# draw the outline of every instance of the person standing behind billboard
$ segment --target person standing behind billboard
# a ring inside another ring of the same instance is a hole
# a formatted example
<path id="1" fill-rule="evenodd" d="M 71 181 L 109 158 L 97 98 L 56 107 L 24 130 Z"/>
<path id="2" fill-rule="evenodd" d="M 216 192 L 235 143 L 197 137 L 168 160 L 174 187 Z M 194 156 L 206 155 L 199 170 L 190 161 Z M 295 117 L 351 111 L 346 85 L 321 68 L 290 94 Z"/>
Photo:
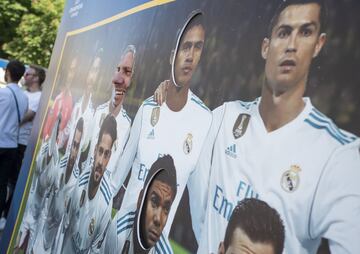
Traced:
<path id="1" fill-rule="evenodd" d="M 23 118 L 20 124 L 17 153 L 16 160 L 16 170 L 14 170 L 8 184 L 9 189 L 11 194 L 8 199 L 6 206 L 5 215 L 7 215 L 12 199 L 13 193 L 17 180 L 22 164 L 25 152 L 30 136 L 33 124 L 33 121 L 39 105 L 41 94 L 41 87 L 46 77 L 45 70 L 39 66 L 32 65 L 25 71 L 24 78 L 24 86 L 27 88 L 24 92 L 28 99 L 29 105 L 28 109 Z"/>
<path id="2" fill-rule="evenodd" d="M 167 238 L 179 203 L 184 190 L 187 184 L 190 195 L 190 202 L 194 203 L 192 214 L 198 211 L 195 207 L 196 200 L 192 200 L 192 193 L 196 191 L 197 179 L 192 177 L 195 166 L 205 138 L 211 123 L 211 112 L 203 103 L 190 89 L 191 80 L 200 60 L 205 39 L 205 32 L 202 12 L 194 11 L 187 20 L 177 38 L 176 49 L 171 53 L 172 76 L 172 83 L 168 89 L 166 101 L 162 106 L 158 106 L 153 96 L 143 102 L 136 115 L 131 131 L 130 137 L 123 154 L 114 169 L 113 184 L 119 188 L 113 192 L 116 193 L 123 183 L 131 167 L 131 175 L 119 213 L 127 211 L 129 207 L 133 207 L 142 188 L 150 167 L 155 160 L 165 154 L 172 155 L 177 171 L 178 191 L 171 210 L 161 239 L 157 244 L 159 248 L 171 249 Z M 197 237 L 200 230 L 197 224 L 192 224 Z"/>
<path id="3" fill-rule="evenodd" d="M 28 98 L 17 84 L 25 72 L 25 67 L 21 62 L 14 60 L 8 63 L 6 67 L 5 74 L 6 87 L 0 90 L 0 143 L 0 218 L 5 208 L 6 204 L 7 187 L 8 181 L 11 176 L 12 172 L 16 171 L 16 156 L 18 144 L 18 139 L 20 124 L 28 108 Z M 6 219 L 2 218 L 0 221 L 0 226 L 2 229 L 5 227 Z"/>
<path id="4" fill-rule="evenodd" d="M 204 224 L 198 253 L 215 253 L 227 226 L 232 210 L 238 202 L 245 198 L 260 198 L 277 210 L 283 219 L 286 233 L 284 252 L 289 253 L 315 253 L 323 237 L 328 239 L 331 252 L 338 253 L 360 253 L 360 243 L 358 239 L 360 232 L 360 189 L 358 183 L 360 172 L 359 139 L 352 134 L 337 128 L 335 124 L 312 105 L 309 98 L 303 98 L 312 59 L 319 54 L 327 37 L 322 31 L 324 27 L 325 8 L 323 1 L 290 0 L 281 3 L 270 25 L 269 36 L 263 40 L 261 51 L 262 56 L 265 60 L 265 81 L 262 88 L 262 97 L 252 102 L 235 101 L 226 103 L 213 111 L 213 123 L 199 161 L 196 172 L 203 181 L 198 183 L 198 199 L 199 209 L 203 209 Z"/>

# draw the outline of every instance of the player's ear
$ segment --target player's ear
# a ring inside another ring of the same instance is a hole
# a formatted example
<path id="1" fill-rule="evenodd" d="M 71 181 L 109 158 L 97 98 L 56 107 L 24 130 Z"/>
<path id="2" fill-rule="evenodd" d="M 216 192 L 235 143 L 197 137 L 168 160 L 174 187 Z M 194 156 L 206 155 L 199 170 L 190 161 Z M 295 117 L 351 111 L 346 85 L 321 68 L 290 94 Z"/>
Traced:
<path id="1" fill-rule="evenodd" d="M 269 39 L 265 37 L 263 40 L 261 50 L 261 54 L 263 58 L 264 59 L 266 60 L 267 59 L 268 51 L 270 43 L 270 39 Z"/>
<path id="2" fill-rule="evenodd" d="M 313 58 L 317 57 L 320 52 L 326 41 L 327 35 L 326 37 L 326 33 L 321 33 L 319 36 L 318 40 L 316 44 L 313 56 Z"/>
<path id="3" fill-rule="evenodd" d="M 172 65 L 175 53 L 175 50 L 171 50 L 170 58 L 169 59 L 170 65 Z"/>
<path id="4" fill-rule="evenodd" d="M 144 189 L 142 189 L 139 194 L 137 202 L 137 209 L 140 209 L 141 202 L 143 197 L 144 191 Z"/>
<path id="5" fill-rule="evenodd" d="M 218 252 L 218 254 L 225 254 L 224 242 L 222 240 L 219 245 Z"/>

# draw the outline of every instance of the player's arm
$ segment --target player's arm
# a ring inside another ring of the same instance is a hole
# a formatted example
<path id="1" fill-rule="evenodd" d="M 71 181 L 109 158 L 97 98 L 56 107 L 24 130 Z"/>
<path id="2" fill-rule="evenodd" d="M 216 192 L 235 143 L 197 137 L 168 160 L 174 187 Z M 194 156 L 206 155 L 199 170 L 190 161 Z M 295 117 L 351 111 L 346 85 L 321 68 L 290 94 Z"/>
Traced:
<path id="1" fill-rule="evenodd" d="M 33 111 L 29 109 L 25 114 L 22 120 L 21 121 L 20 126 L 28 122 L 30 122 L 35 118 L 36 112 Z"/>
<path id="2" fill-rule="evenodd" d="M 154 93 L 154 99 L 160 106 L 165 102 L 168 88 L 170 85 L 170 80 L 164 80 L 164 81 L 160 83 L 160 84 L 157 88 Z"/>
<path id="3" fill-rule="evenodd" d="M 141 131 L 143 108 L 143 104 L 139 109 L 135 117 L 132 127 L 131 127 L 129 139 L 127 143 L 121 156 L 119 155 L 121 149 L 116 150 L 115 158 L 119 158 L 117 161 L 115 160 L 109 162 L 109 168 L 113 169 L 112 179 L 113 193 L 118 193 L 118 192 L 125 180 L 130 170 L 135 158 L 139 141 Z"/>
<path id="4" fill-rule="evenodd" d="M 214 145 L 222 120 L 225 106 L 217 107 L 213 112 L 211 126 L 209 130 L 201 151 L 195 170 L 191 174 L 188 181 L 187 185 L 189 192 L 189 199 L 192 222 L 193 229 L 197 240 L 199 242 L 201 233 L 201 229 L 204 219 L 208 196 L 208 189 L 210 177 L 210 171 L 212 162 L 212 158 Z"/>
<path id="5" fill-rule="evenodd" d="M 360 157 L 359 152 L 360 144 L 359 140 L 338 149 L 333 154 L 328 162 L 319 182 L 313 203 L 313 208 L 310 217 L 310 228 L 309 233 L 311 238 L 316 238 L 323 237 L 329 240 L 329 246 L 332 253 L 360 253 L 360 243 L 359 239 L 360 233 L 360 189 L 359 185 L 360 173 Z"/>
<path id="6" fill-rule="evenodd" d="M 72 113 L 69 120 L 66 125 L 66 126 L 61 133 L 60 137 L 59 138 L 59 147 L 61 148 L 65 148 L 64 146 L 66 142 L 69 138 L 71 130 L 74 128 L 76 123 L 75 124 L 76 106 L 75 109 Z"/>
<path id="7" fill-rule="evenodd" d="M 111 222 L 108 229 L 103 243 L 101 247 L 101 252 L 105 254 L 110 254 L 115 253 L 121 251 L 117 249 L 117 241 L 118 243 L 117 234 L 117 229 L 116 225 L 117 220 L 117 216 L 115 216 Z"/>

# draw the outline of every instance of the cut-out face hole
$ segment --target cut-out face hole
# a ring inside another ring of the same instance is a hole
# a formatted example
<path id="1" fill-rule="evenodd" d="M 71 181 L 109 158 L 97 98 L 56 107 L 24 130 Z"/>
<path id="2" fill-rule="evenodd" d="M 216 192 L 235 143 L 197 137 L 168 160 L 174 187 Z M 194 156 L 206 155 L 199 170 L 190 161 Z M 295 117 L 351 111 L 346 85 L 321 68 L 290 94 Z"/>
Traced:
<path id="1" fill-rule="evenodd" d="M 145 181 L 144 186 L 138 198 L 137 231 L 138 241 L 142 249 L 149 249 L 155 246 L 155 245 L 160 239 L 168 219 L 173 202 L 176 196 L 177 190 L 176 169 L 172 158 L 169 154 L 159 158 L 158 158 L 151 167 Z"/>
<path id="2" fill-rule="evenodd" d="M 190 17 L 184 25 L 180 32 L 177 40 L 176 47 L 173 53 L 172 62 L 172 75 L 173 83 L 178 87 L 189 86 L 190 81 L 195 71 L 200 60 L 204 44 L 205 38 L 205 31 L 204 27 L 202 23 L 202 12 L 196 10 Z"/>

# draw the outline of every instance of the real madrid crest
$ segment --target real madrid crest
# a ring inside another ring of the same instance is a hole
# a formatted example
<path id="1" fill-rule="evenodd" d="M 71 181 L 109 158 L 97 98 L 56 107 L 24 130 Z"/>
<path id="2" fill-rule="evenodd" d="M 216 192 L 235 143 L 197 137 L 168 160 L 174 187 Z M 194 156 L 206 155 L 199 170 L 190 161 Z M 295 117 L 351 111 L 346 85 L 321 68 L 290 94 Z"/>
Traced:
<path id="1" fill-rule="evenodd" d="M 281 185 L 283 189 L 287 192 L 294 192 L 298 188 L 300 181 L 299 173 L 301 170 L 301 168 L 300 167 L 296 165 L 292 165 L 289 170 L 285 171 L 282 176 L 281 179 Z"/>
<path id="2" fill-rule="evenodd" d="M 150 122 L 151 120 L 151 125 L 154 127 L 158 122 L 160 114 L 160 107 L 156 107 L 152 109 L 151 119 Z"/>
<path id="3" fill-rule="evenodd" d="M 183 150 L 185 154 L 189 154 L 191 152 L 192 148 L 192 139 L 193 137 L 191 133 L 188 133 L 184 142 L 183 146 Z"/>
<path id="4" fill-rule="evenodd" d="M 92 218 L 89 225 L 88 232 L 89 236 L 90 236 L 94 233 L 95 225 L 95 220 L 96 219 Z"/>
<path id="5" fill-rule="evenodd" d="M 80 204 L 79 202 L 80 206 L 81 207 L 82 207 L 84 203 L 86 192 L 87 191 L 83 190 L 80 198 Z"/>
<path id="6" fill-rule="evenodd" d="M 233 135 L 235 139 L 237 139 L 244 135 L 247 129 L 250 119 L 250 115 L 248 114 L 240 114 L 235 122 L 235 123 L 233 127 Z"/>

